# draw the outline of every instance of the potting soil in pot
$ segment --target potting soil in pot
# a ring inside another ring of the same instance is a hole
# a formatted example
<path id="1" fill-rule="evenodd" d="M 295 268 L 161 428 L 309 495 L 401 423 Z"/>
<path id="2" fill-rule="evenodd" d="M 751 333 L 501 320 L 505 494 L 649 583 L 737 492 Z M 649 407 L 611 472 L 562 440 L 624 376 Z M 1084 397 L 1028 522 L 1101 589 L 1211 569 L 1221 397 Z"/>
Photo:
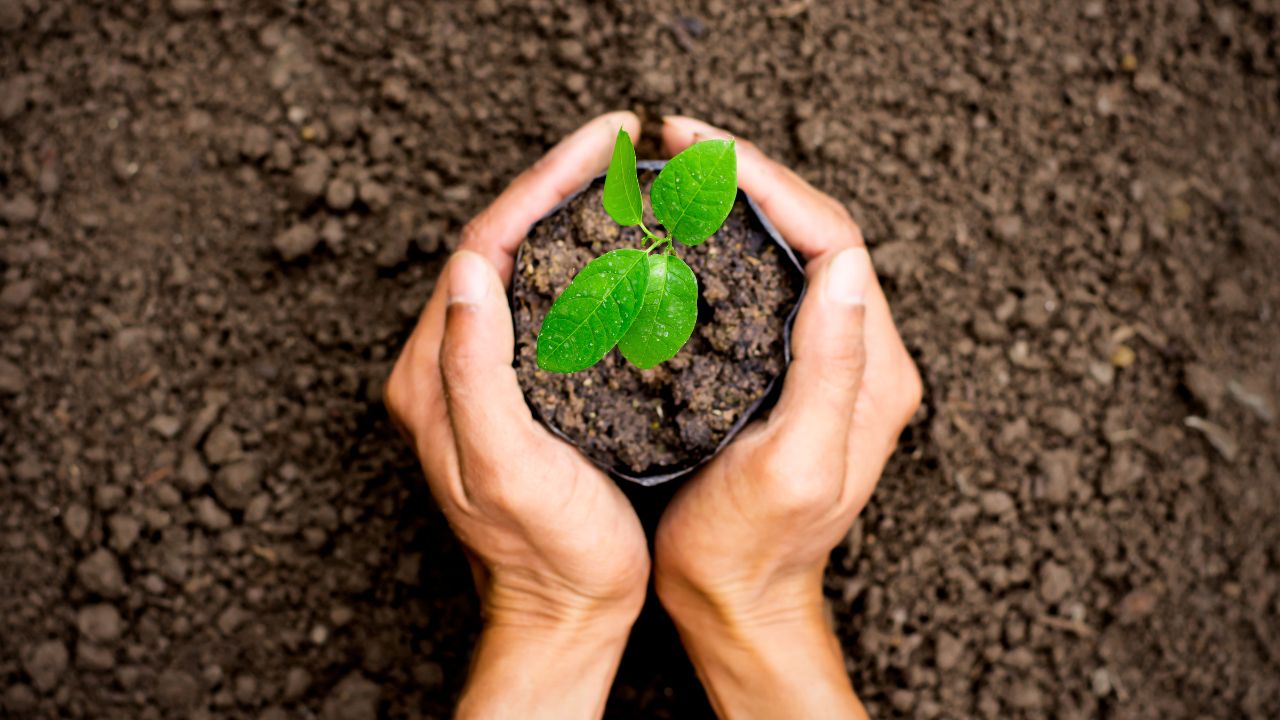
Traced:
<path id="1" fill-rule="evenodd" d="M 541 371 L 536 364 L 536 332 L 556 296 L 591 259 L 619 247 L 641 247 L 639 229 L 618 227 L 601 208 L 603 181 L 598 181 L 558 211 L 533 227 L 513 279 L 512 297 L 516 331 L 516 370 L 531 406 L 598 463 L 640 474 L 697 460 L 714 451 L 738 418 L 751 410 L 785 366 L 784 335 L 787 319 L 800 294 L 800 281 L 788 268 L 789 261 L 758 224 L 741 196 L 723 227 L 705 243 L 695 247 L 675 246 L 699 279 L 699 320 L 689 343 L 671 360 L 645 372 L 633 367 L 615 350 L 593 368 L 567 375 Z M 645 196 L 656 172 L 643 170 L 639 175 Z M 646 225 L 658 231 L 656 221 L 647 212 Z"/>

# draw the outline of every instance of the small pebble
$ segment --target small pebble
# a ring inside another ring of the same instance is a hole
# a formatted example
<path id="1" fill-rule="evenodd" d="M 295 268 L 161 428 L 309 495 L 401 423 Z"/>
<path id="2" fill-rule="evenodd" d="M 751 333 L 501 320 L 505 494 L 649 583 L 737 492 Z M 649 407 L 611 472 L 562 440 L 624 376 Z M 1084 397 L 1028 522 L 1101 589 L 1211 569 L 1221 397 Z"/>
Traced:
<path id="1" fill-rule="evenodd" d="M 78 629 L 82 636 L 94 642 L 101 644 L 109 644 L 119 639 L 122 629 L 122 621 L 119 612 L 114 605 L 102 603 L 83 607 L 77 612 L 76 623 Z"/>
<path id="2" fill-rule="evenodd" d="M 998 516 L 1013 511 L 1015 507 L 1015 503 L 1012 497 L 1006 492 L 997 490 L 983 492 L 979 499 L 980 505 L 984 513 L 991 516 Z"/>
<path id="3" fill-rule="evenodd" d="M 69 536 L 73 539 L 78 541 L 83 539 L 88 530 L 91 518 L 90 511 L 84 506 L 78 503 L 74 503 L 67 507 L 63 514 L 63 524 Z"/>
<path id="4" fill-rule="evenodd" d="M 355 187 L 347 180 L 340 178 L 335 178 L 329 182 L 325 195 L 325 201 L 330 209 L 340 212 L 348 210 L 352 205 L 355 199 L 356 193 Z"/>
<path id="5" fill-rule="evenodd" d="M 315 231 L 309 226 L 304 224 L 296 224 L 276 237 L 273 243 L 280 256 L 287 262 L 291 262 L 308 255 L 313 251 L 319 242 L 319 238 Z"/>
<path id="6" fill-rule="evenodd" d="M 107 549 L 99 548 L 79 563 L 76 567 L 76 575 L 82 585 L 91 592 L 110 598 L 120 597 L 124 594 L 125 588 L 122 570 L 116 557 Z"/>
<path id="7" fill-rule="evenodd" d="M 1124 344 L 1117 344 L 1113 349 L 1110 356 L 1110 361 L 1113 367 L 1121 369 L 1127 368 L 1133 365 L 1136 359 L 1136 355 L 1133 349 Z"/>
<path id="8" fill-rule="evenodd" d="M 27 194 L 18 194 L 8 201 L 0 204 L 0 218 L 11 226 L 24 225 L 33 222 L 38 215 L 38 207 L 33 199 Z"/>
<path id="9" fill-rule="evenodd" d="M 43 642 L 30 649 L 23 657 L 23 668 L 27 673 L 36 689 L 44 693 L 50 692 L 59 685 L 69 662 L 69 655 L 66 645 L 60 640 L 52 639 Z"/>

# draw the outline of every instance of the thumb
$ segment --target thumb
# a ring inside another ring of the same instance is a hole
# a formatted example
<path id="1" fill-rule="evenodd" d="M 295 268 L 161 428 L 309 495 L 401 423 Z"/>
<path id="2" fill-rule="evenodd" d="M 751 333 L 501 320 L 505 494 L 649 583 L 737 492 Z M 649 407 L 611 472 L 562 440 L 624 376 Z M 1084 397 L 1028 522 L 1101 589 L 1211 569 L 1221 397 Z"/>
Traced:
<path id="1" fill-rule="evenodd" d="M 494 266 L 479 253 L 459 250 L 450 260 L 445 271 L 447 306 L 439 360 L 449 414 L 462 462 L 475 461 L 485 462 L 509 453 L 515 443 L 528 436 L 530 416 L 513 367 L 514 339 L 511 315 L 501 281 Z"/>
<path id="2" fill-rule="evenodd" d="M 842 250 L 815 271 L 797 317 L 792 336 L 793 357 L 779 402 L 769 421 L 779 433 L 793 437 L 819 452 L 837 452 L 843 456 L 863 375 L 866 357 L 864 339 L 865 294 L 869 288 L 872 272 L 869 254 L 864 246 Z"/>

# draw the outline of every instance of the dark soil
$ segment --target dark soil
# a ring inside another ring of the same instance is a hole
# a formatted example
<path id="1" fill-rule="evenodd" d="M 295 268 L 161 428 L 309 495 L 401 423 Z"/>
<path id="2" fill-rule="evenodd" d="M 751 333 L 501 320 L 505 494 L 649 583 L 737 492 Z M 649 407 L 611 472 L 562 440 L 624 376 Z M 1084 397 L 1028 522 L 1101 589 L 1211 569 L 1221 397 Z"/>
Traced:
<path id="1" fill-rule="evenodd" d="M 695 114 L 751 139 L 847 206 L 864 229 L 906 341 L 927 380 L 927 397 L 864 516 L 835 553 L 826 588 L 853 679 L 876 717 L 1280 718 L 1280 323 L 1280 30 L 1280 7 L 1265 0 L 887 3 L 695 0 L 651 3 L 340 0 L 305 2 L 0 0 L 0 702 L 10 718 L 446 717 L 463 680 L 479 617 L 465 562 L 379 403 L 380 386 L 462 225 L 564 133 L 603 110 L 632 107 L 654 126 L 662 113 Z M 608 708 L 611 718 L 706 717 L 707 704 L 662 615 L 652 611 L 637 630 Z M 651 515 L 664 495 L 647 490 L 635 498 Z"/>
<path id="2" fill-rule="evenodd" d="M 785 328 L 803 285 L 803 276 L 768 235 L 741 196 L 721 229 L 703 244 L 690 248 L 679 246 L 676 252 L 692 268 L 699 283 L 699 321 L 688 344 L 671 360 L 645 372 L 629 364 L 616 350 L 590 369 L 574 374 L 547 373 L 536 367 L 536 332 L 555 298 L 588 261 L 612 249 L 642 246 L 640 229 L 619 227 L 602 208 L 603 180 L 597 181 L 558 211 L 534 226 L 526 242 L 512 283 L 513 311 L 516 330 L 516 370 L 532 408 L 599 464 L 635 476 L 688 467 L 712 454 L 735 425 L 758 405 L 785 366 Z M 642 190 L 645 198 L 656 172 L 640 171 Z M 647 209 L 646 226 L 660 233 L 660 227 Z"/>

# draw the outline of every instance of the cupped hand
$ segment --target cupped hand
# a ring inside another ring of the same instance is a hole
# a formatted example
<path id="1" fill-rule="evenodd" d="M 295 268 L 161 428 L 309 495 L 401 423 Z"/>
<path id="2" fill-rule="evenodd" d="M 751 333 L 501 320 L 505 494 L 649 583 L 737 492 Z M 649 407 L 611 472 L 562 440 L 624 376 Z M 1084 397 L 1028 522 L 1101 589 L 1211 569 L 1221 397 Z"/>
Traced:
<path id="1" fill-rule="evenodd" d="M 519 705 L 522 717 L 536 717 L 540 708 L 531 696 L 554 689 L 547 679 L 536 679 L 540 668 L 554 669 L 575 683 L 557 696 L 550 716 L 574 716 L 573 694 L 581 695 L 581 705 L 600 708 L 627 633 L 643 602 L 650 567 L 646 539 L 633 509 L 614 482 L 534 420 L 524 400 L 513 366 L 514 332 L 504 287 L 511 279 L 515 251 L 533 222 L 606 168 L 619 126 L 638 136 L 640 120 L 630 112 L 601 115 L 565 139 L 518 179 L 469 225 L 385 386 L 385 406 L 418 455 L 433 495 L 470 556 L 483 608 L 485 628 L 460 715 L 494 713 L 494 699 Z"/>
<path id="2" fill-rule="evenodd" d="M 750 426 L 677 494 L 661 519 L 655 544 L 655 581 L 659 596 L 673 617 L 720 713 L 731 716 L 779 716 L 844 717 L 862 712 L 849 689 L 839 646 L 823 620 L 822 576 L 830 551 L 840 543 L 869 499 L 900 434 L 920 403 L 922 388 L 918 372 L 900 338 L 858 228 L 842 205 L 816 190 L 748 142 L 738 139 L 739 183 L 807 264 L 808 288 L 792 334 L 793 357 L 778 404 L 767 418 Z M 664 122 L 664 146 L 672 154 L 705 137 L 729 137 L 726 132 L 692 119 L 676 117 Z M 826 709 L 815 715 L 800 710 L 795 692 Z M 775 693 L 769 692 L 773 670 L 789 672 Z M 834 682 L 830 697 L 816 690 L 819 676 Z"/>

